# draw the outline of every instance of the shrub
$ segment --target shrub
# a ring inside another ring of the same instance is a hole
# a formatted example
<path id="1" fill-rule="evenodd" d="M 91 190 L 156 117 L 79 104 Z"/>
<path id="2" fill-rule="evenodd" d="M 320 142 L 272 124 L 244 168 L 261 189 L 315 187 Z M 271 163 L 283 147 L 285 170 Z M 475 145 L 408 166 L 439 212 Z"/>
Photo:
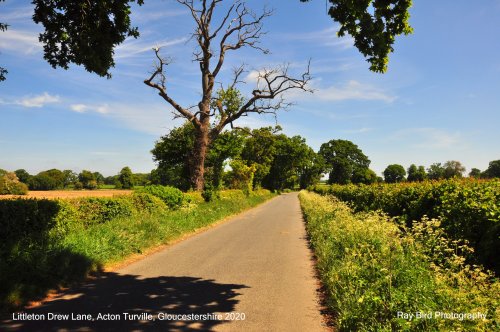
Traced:
<path id="1" fill-rule="evenodd" d="M 133 192 L 135 193 L 131 196 L 132 198 L 133 204 L 136 209 L 140 211 L 144 211 L 150 213 L 159 213 L 165 211 L 167 208 L 166 204 L 159 198 L 151 194 L 143 192 Z"/>
<path id="2" fill-rule="evenodd" d="M 87 226 L 93 224 L 100 223 L 104 223 L 118 217 L 131 216 L 134 208 L 130 199 L 125 197 L 105 198 L 90 197 L 76 200 L 74 201 L 79 215 L 79 219 Z"/>
<path id="3" fill-rule="evenodd" d="M 178 189 L 173 187 L 167 186 L 155 185 L 151 185 L 140 189 L 135 192 L 141 193 L 145 193 L 150 194 L 159 198 L 171 209 L 176 209 L 180 208 L 183 204 L 188 203 L 188 198 Z"/>
<path id="4" fill-rule="evenodd" d="M 496 180 L 489 181 L 473 179 L 456 179 L 452 180 L 414 183 L 362 185 L 358 186 L 350 185 L 316 186 L 313 190 L 321 194 L 331 194 L 350 204 L 355 211 L 366 211 L 381 210 L 391 216 L 401 219 L 408 227 L 412 226 L 414 220 L 419 220 L 426 216 L 433 218 L 441 218 L 442 226 L 451 239 L 467 239 L 476 252 L 474 257 L 476 261 L 496 271 L 500 271 L 500 262 L 497 258 L 496 252 L 500 246 L 500 204 L 500 181 Z"/>
<path id="5" fill-rule="evenodd" d="M 15 195 L 24 195 L 28 192 L 28 188 L 25 183 L 20 182 L 15 173 L 7 173 L 0 177 L 0 195 L 10 194 Z"/>
<path id="6" fill-rule="evenodd" d="M 201 194 L 205 202 L 210 202 L 214 200 L 220 199 L 220 191 L 212 185 L 207 183 L 206 183 L 203 191 Z"/>

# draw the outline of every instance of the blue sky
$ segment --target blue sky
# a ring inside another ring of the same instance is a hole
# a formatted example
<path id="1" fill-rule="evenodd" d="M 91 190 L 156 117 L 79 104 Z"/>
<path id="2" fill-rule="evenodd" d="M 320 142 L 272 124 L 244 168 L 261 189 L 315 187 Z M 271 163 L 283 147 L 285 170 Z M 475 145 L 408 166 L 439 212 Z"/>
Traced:
<path id="1" fill-rule="evenodd" d="M 347 139 L 357 144 L 372 161 L 371 168 L 380 174 L 388 164 L 399 163 L 406 168 L 412 163 L 428 167 L 432 163 L 459 159 L 469 170 L 473 167 L 485 170 L 489 161 L 500 159 L 500 23 L 500 0 L 415 1 L 410 20 L 415 34 L 398 38 L 386 74 L 371 73 L 363 56 L 353 47 L 351 38 L 336 38 L 337 25 L 326 15 L 325 0 L 315 0 L 306 4 L 297 1 L 251 1 L 249 6 L 257 12 L 265 5 L 276 11 L 265 23 L 266 34 L 261 44 L 272 52 L 268 56 L 251 49 L 229 54 L 221 79 L 223 85 L 230 76 L 231 68 L 245 62 L 249 70 L 243 92 L 252 90 L 252 72 L 263 67 L 288 63 L 292 72 L 300 74 L 310 58 L 313 94 L 295 93 L 287 96 L 295 105 L 279 113 L 277 120 L 287 135 L 302 135 L 315 150 L 331 139 Z M 129 165 L 134 172 L 148 172 L 155 167 L 150 152 L 156 140 L 180 122 L 173 120 L 171 109 L 154 91 L 143 83 L 152 67 L 154 46 L 162 46 L 162 52 L 175 60 L 168 68 L 168 88 L 172 96 L 184 106 L 197 104 L 200 92 L 198 67 L 192 61 L 193 41 L 188 39 L 193 27 L 189 13 L 173 0 L 151 1 L 134 10 L 133 24 L 139 26 L 142 35 L 138 40 L 128 40 L 116 50 L 116 63 L 111 80 L 101 78 L 73 65 L 69 70 L 54 69 L 45 62 L 37 36 L 41 29 L 31 19 L 33 8 L 29 0 L 8 0 L 0 5 L 0 21 L 10 24 L 9 31 L 0 34 L 0 65 L 9 69 L 8 80 L 0 84 L 0 168 L 11 170 L 23 168 L 32 173 L 51 168 L 99 171 L 106 175 L 116 174 L 123 166 Z M 254 127 L 274 125 L 275 118 L 254 116 L 243 119 L 239 124 Z"/>

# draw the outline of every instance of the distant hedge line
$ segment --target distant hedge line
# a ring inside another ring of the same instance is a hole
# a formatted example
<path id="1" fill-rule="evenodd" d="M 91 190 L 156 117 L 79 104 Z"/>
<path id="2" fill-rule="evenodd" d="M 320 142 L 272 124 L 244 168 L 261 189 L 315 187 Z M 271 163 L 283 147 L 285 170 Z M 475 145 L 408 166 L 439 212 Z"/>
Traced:
<path id="1" fill-rule="evenodd" d="M 500 261 L 497 256 L 500 245 L 500 180 L 484 181 L 486 180 L 460 179 L 462 180 L 430 181 L 415 183 L 383 184 L 365 185 L 346 185 L 316 186 L 309 189 L 320 194 L 330 194 L 350 204 L 355 211 L 366 211 L 381 210 L 392 217 L 398 217 L 405 221 L 407 226 L 411 226 L 412 221 L 419 220 L 425 215 L 431 218 L 441 218 L 443 227 L 451 238 L 468 240 L 476 252 L 474 258 L 487 267 L 500 272 Z"/>

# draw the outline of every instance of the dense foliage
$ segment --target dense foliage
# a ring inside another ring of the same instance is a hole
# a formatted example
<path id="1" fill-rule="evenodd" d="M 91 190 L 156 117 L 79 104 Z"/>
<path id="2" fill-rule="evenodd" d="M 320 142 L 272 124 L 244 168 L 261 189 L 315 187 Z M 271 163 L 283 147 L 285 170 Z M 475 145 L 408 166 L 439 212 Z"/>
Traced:
<path id="1" fill-rule="evenodd" d="M 425 216 L 442 219 L 442 226 L 452 239 L 467 239 L 476 252 L 474 258 L 489 268 L 500 271 L 500 266 L 497 254 L 500 247 L 500 180 L 483 180 L 467 179 L 457 180 L 430 182 L 391 184 L 380 184 L 368 186 L 340 185 L 315 187 L 314 190 L 323 194 L 331 194 L 344 201 L 349 202 L 356 211 L 368 211 L 381 210 L 393 217 L 399 217 L 406 222 L 406 226 L 411 226 L 413 220 L 419 220 Z"/>
<path id="2" fill-rule="evenodd" d="M 109 69 L 114 66 L 114 48 L 121 43 L 128 37 L 138 38 L 138 29 L 130 26 L 130 2 L 136 2 L 141 5 L 143 0 L 106 0 L 82 2 L 67 0 L 50 1 L 44 0 L 34 0 L 35 10 L 33 17 L 34 23 L 41 23 L 44 29 L 39 38 L 44 45 L 44 57 L 54 68 L 59 67 L 67 69 L 70 63 L 84 66 L 87 71 L 95 73 L 101 76 L 110 76 Z"/>
<path id="3" fill-rule="evenodd" d="M 16 174 L 12 173 L 5 172 L 4 174 L 0 173 L 0 195 L 6 195 L 10 194 L 15 195 L 23 195 L 28 192 L 28 188 L 25 183 L 20 182 Z"/>
<path id="4" fill-rule="evenodd" d="M 252 130 L 247 129 L 222 132 L 210 145 L 205 163 L 206 174 L 205 185 L 205 190 L 216 191 L 224 187 L 242 189 L 249 191 L 263 187 L 272 190 L 292 189 L 299 185 L 304 188 L 318 182 L 325 167 L 322 157 L 315 153 L 306 143 L 305 139 L 299 136 L 290 137 L 280 132 L 281 128 L 266 127 Z M 186 191 L 191 188 L 188 180 L 192 150 L 194 143 L 194 131 L 191 123 L 185 123 L 182 127 L 176 128 L 156 142 L 153 151 L 153 158 L 158 164 L 158 168 L 152 172 L 152 182 L 164 185 L 171 185 Z"/>
<path id="5" fill-rule="evenodd" d="M 349 141 L 339 139 L 337 140 L 331 140 L 328 142 L 322 144 L 318 153 L 321 155 L 325 162 L 326 166 L 326 170 L 329 174 L 328 182 L 331 184 L 333 183 L 344 184 L 350 183 L 357 179 L 361 180 L 364 177 L 355 176 L 355 174 L 359 174 L 367 169 L 370 165 L 370 161 L 368 158 L 357 145 Z"/>
<path id="6" fill-rule="evenodd" d="M 318 269 L 326 291 L 326 299 L 328 306 L 335 315 L 335 325 L 337 331 L 492 331 L 499 327 L 500 293 L 500 284 L 487 273 L 476 267 L 465 264 L 462 254 L 470 250 L 460 241 L 447 240 L 438 220 L 422 219 L 411 229 L 401 229 L 386 216 L 373 212 L 354 213 L 347 205 L 331 197 L 323 197 L 313 193 L 301 192 L 300 199 L 307 225 L 307 229 L 317 260 Z M 483 313 L 487 318 L 444 319 L 438 316 L 438 312 L 455 313 Z M 415 314 L 420 313 L 428 316 L 405 318 L 397 313 Z"/>
<path id="7" fill-rule="evenodd" d="M 407 35 L 413 31 L 409 23 L 409 9 L 412 4 L 412 0 L 379 0 L 361 1 L 329 0 L 330 6 L 328 14 L 332 19 L 340 24 L 340 28 L 336 35 L 341 36 L 348 34 L 354 38 L 354 45 L 367 59 L 370 64 L 370 70 L 377 72 L 386 72 L 389 54 L 393 51 L 393 45 L 395 41 L 395 37 L 402 34 Z M 311 0 L 300 0 L 306 2 Z"/>
<path id="8" fill-rule="evenodd" d="M 182 193 L 179 189 L 173 187 L 167 186 L 155 185 L 151 185 L 137 190 L 136 192 L 149 194 L 159 198 L 171 209 L 177 209 L 189 202 L 189 198 Z"/>

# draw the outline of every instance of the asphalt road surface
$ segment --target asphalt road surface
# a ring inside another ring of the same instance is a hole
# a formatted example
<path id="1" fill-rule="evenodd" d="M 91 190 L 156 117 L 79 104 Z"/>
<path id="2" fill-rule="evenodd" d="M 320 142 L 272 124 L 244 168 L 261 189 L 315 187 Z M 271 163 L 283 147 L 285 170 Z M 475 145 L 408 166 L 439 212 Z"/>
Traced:
<path id="1" fill-rule="evenodd" d="M 13 314 L 10 321 L 1 323 L 0 330 L 27 331 L 226 331 L 327 331 L 319 308 L 317 292 L 318 285 L 314 275 L 310 252 L 308 248 L 297 195 L 293 193 L 279 196 L 220 225 L 169 247 L 115 272 L 110 272 L 95 280 L 91 280 L 36 308 Z M 29 316 L 36 320 L 25 320 Z"/>

